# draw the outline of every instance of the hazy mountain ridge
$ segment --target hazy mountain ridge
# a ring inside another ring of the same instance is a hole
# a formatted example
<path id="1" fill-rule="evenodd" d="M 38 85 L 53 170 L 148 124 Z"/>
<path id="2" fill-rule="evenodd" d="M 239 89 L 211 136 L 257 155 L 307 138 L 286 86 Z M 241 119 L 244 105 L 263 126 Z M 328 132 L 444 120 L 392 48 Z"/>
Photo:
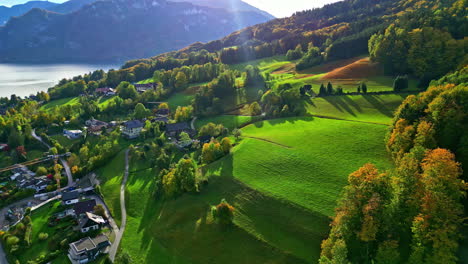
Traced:
<path id="1" fill-rule="evenodd" d="M 111 0 L 107 1 L 99 1 L 84 6 L 78 11 L 68 14 L 60 14 L 34 9 L 22 16 L 12 18 L 4 27 L 0 27 L 0 61 L 17 62 L 37 62 L 70 61 L 95 62 L 120 61 L 133 58 L 146 57 L 180 48 L 197 41 L 208 41 L 219 38 L 241 28 L 267 21 L 269 18 L 256 12 L 230 12 L 224 9 L 198 6 L 183 2 L 179 3 L 168 2 L 161 0 Z"/>
<path id="2" fill-rule="evenodd" d="M 16 5 L 10 7 L 0 6 L 0 25 L 6 24 L 11 17 L 20 16 L 25 14 L 34 8 L 38 8 L 47 10 L 59 13 L 64 13 L 64 14 L 73 12 L 79 9 L 85 5 L 97 1 L 95 0 L 72 0 L 59 4 L 47 1 L 31 1 L 24 4 Z"/>

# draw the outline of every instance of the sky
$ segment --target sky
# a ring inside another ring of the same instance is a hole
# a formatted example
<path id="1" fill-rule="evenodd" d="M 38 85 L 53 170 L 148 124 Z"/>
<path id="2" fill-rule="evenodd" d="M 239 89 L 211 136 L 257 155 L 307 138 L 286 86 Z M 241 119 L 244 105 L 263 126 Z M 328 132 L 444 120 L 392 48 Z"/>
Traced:
<path id="1" fill-rule="evenodd" d="M 328 3 L 332 3 L 340 0 L 242 0 L 267 12 L 277 17 L 284 17 L 289 16 L 298 11 L 309 9 L 316 7 L 320 7 Z M 10 6 L 27 2 L 29 0 L 0 0 L 0 5 Z M 58 3 L 65 2 L 65 0 L 49 0 L 49 1 Z"/>

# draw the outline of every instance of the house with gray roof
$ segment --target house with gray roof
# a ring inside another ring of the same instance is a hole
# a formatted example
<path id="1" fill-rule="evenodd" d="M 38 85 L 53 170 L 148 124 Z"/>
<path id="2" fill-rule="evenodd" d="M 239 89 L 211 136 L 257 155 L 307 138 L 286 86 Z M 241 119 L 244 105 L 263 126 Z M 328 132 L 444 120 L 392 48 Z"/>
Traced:
<path id="1" fill-rule="evenodd" d="M 79 240 L 70 244 L 69 245 L 68 257 L 72 264 L 84 264 L 89 263 L 95 260 L 102 254 L 106 254 L 111 244 L 107 236 L 103 235 L 100 235 L 94 238 L 87 237 Z"/>
<path id="2" fill-rule="evenodd" d="M 124 136 L 125 137 L 129 139 L 133 139 L 138 138 L 144 126 L 144 125 L 141 121 L 137 120 L 132 120 L 124 123 L 122 127 L 122 133 Z"/>

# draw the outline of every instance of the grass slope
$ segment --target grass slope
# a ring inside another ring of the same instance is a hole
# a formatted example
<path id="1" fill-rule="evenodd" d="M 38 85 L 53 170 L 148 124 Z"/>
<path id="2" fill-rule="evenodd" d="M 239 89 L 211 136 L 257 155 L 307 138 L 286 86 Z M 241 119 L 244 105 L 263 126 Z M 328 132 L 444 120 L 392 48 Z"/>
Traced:
<path id="1" fill-rule="evenodd" d="M 342 188 L 346 184 L 348 175 L 367 162 L 375 163 L 378 167 L 383 169 L 391 167 L 391 162 L 382 143 L 387 130 L 386 126 L 353 122 L 314 118 L 289 118 L 260 122 L 243 128 L 243 136 L 248 137 L 239 144 L 233 151 L 232 155 L 228 156 L 206 168 L 206 173 L 216 175 L 231 176 L 262 192 L 293 203 L 325 216 L 331 216 Z"/>
<path id="2" fill-rule="evenodd" d="M 215 178 L 203 191 L 201 195 L 188 194 L 174 200 L 158 201 L 151 196 L 153 185 L 152 179 L 155 172 L 149 169 L 144 169 L 144 164 L 134 162 L 127 187 L 128 217 L 128 225 L 122 241 L 122 247 L 138 263 L 308 263 L 314 256 L 309 249 L 312 244 L 316 249 L 326 233 L 312 227 L 315 223 L 309 212 L 278 200 L 261 194 L 230 177 Z M 235 225 L 226 229 L 222 229 L 212 221 L 209 211 L 210 205 L 218 203 L 223 198 L 228 199 L 236 208 Z M 321 224 L 326 225 L 329 219 L 321 218 Z M 294 219 L 289 216 L 295 215 Z"/>
<path id="3" fill-rule="evenodd" d="M 75 105 L 79 103 L 79 98 L 77 97 L 69 97 L 71 98 L 66 98 L 50 101 L 49 103 L 42 105 L 40 109 L 45 111 L 49 111 L 53 109 L 54 107 L 58 106 Z"/>
<path id="4" fill-rule="evenodd" d="M 393 113 L 408 95 L 409 94 L 393 94 L 389 95 L 359 95 L 351 96 L 345 95 L 341 96 L 319 97 L 311 99 L 306 102 L 306 108 L 308 113 L 314 115 L 342 119 L 386 124 L 390 125 L 393 118 Z"/>

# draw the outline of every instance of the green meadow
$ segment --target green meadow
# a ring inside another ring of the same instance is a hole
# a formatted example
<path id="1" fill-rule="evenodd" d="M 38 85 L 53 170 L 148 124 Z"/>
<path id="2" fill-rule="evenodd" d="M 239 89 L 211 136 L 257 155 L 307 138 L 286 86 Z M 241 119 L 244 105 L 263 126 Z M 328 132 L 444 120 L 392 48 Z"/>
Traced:
<path id="1" fill-rule="evenodd" d="M 309 99 L 305 102 L 305 106 L 308 113 L 312 115 L 341 119 L 377 123 L 390 125 L 393 118 L 393 113 L 408 95 L 409 94 L 388 94 L 384 95 L 348 95 L 338 96 L 320 97 Z"/>
<path id="2" fill-rule="evenodd" d="M 77 97 L 71 97 L 69 98 L 65 98 L 51 101 L 46 104 L 42 105 L 40 109 L 42 110 L 49 111 L 53 109 L 54 107 L 58 106 L 75 105 L 79 103 L 79 98 Z"/>

